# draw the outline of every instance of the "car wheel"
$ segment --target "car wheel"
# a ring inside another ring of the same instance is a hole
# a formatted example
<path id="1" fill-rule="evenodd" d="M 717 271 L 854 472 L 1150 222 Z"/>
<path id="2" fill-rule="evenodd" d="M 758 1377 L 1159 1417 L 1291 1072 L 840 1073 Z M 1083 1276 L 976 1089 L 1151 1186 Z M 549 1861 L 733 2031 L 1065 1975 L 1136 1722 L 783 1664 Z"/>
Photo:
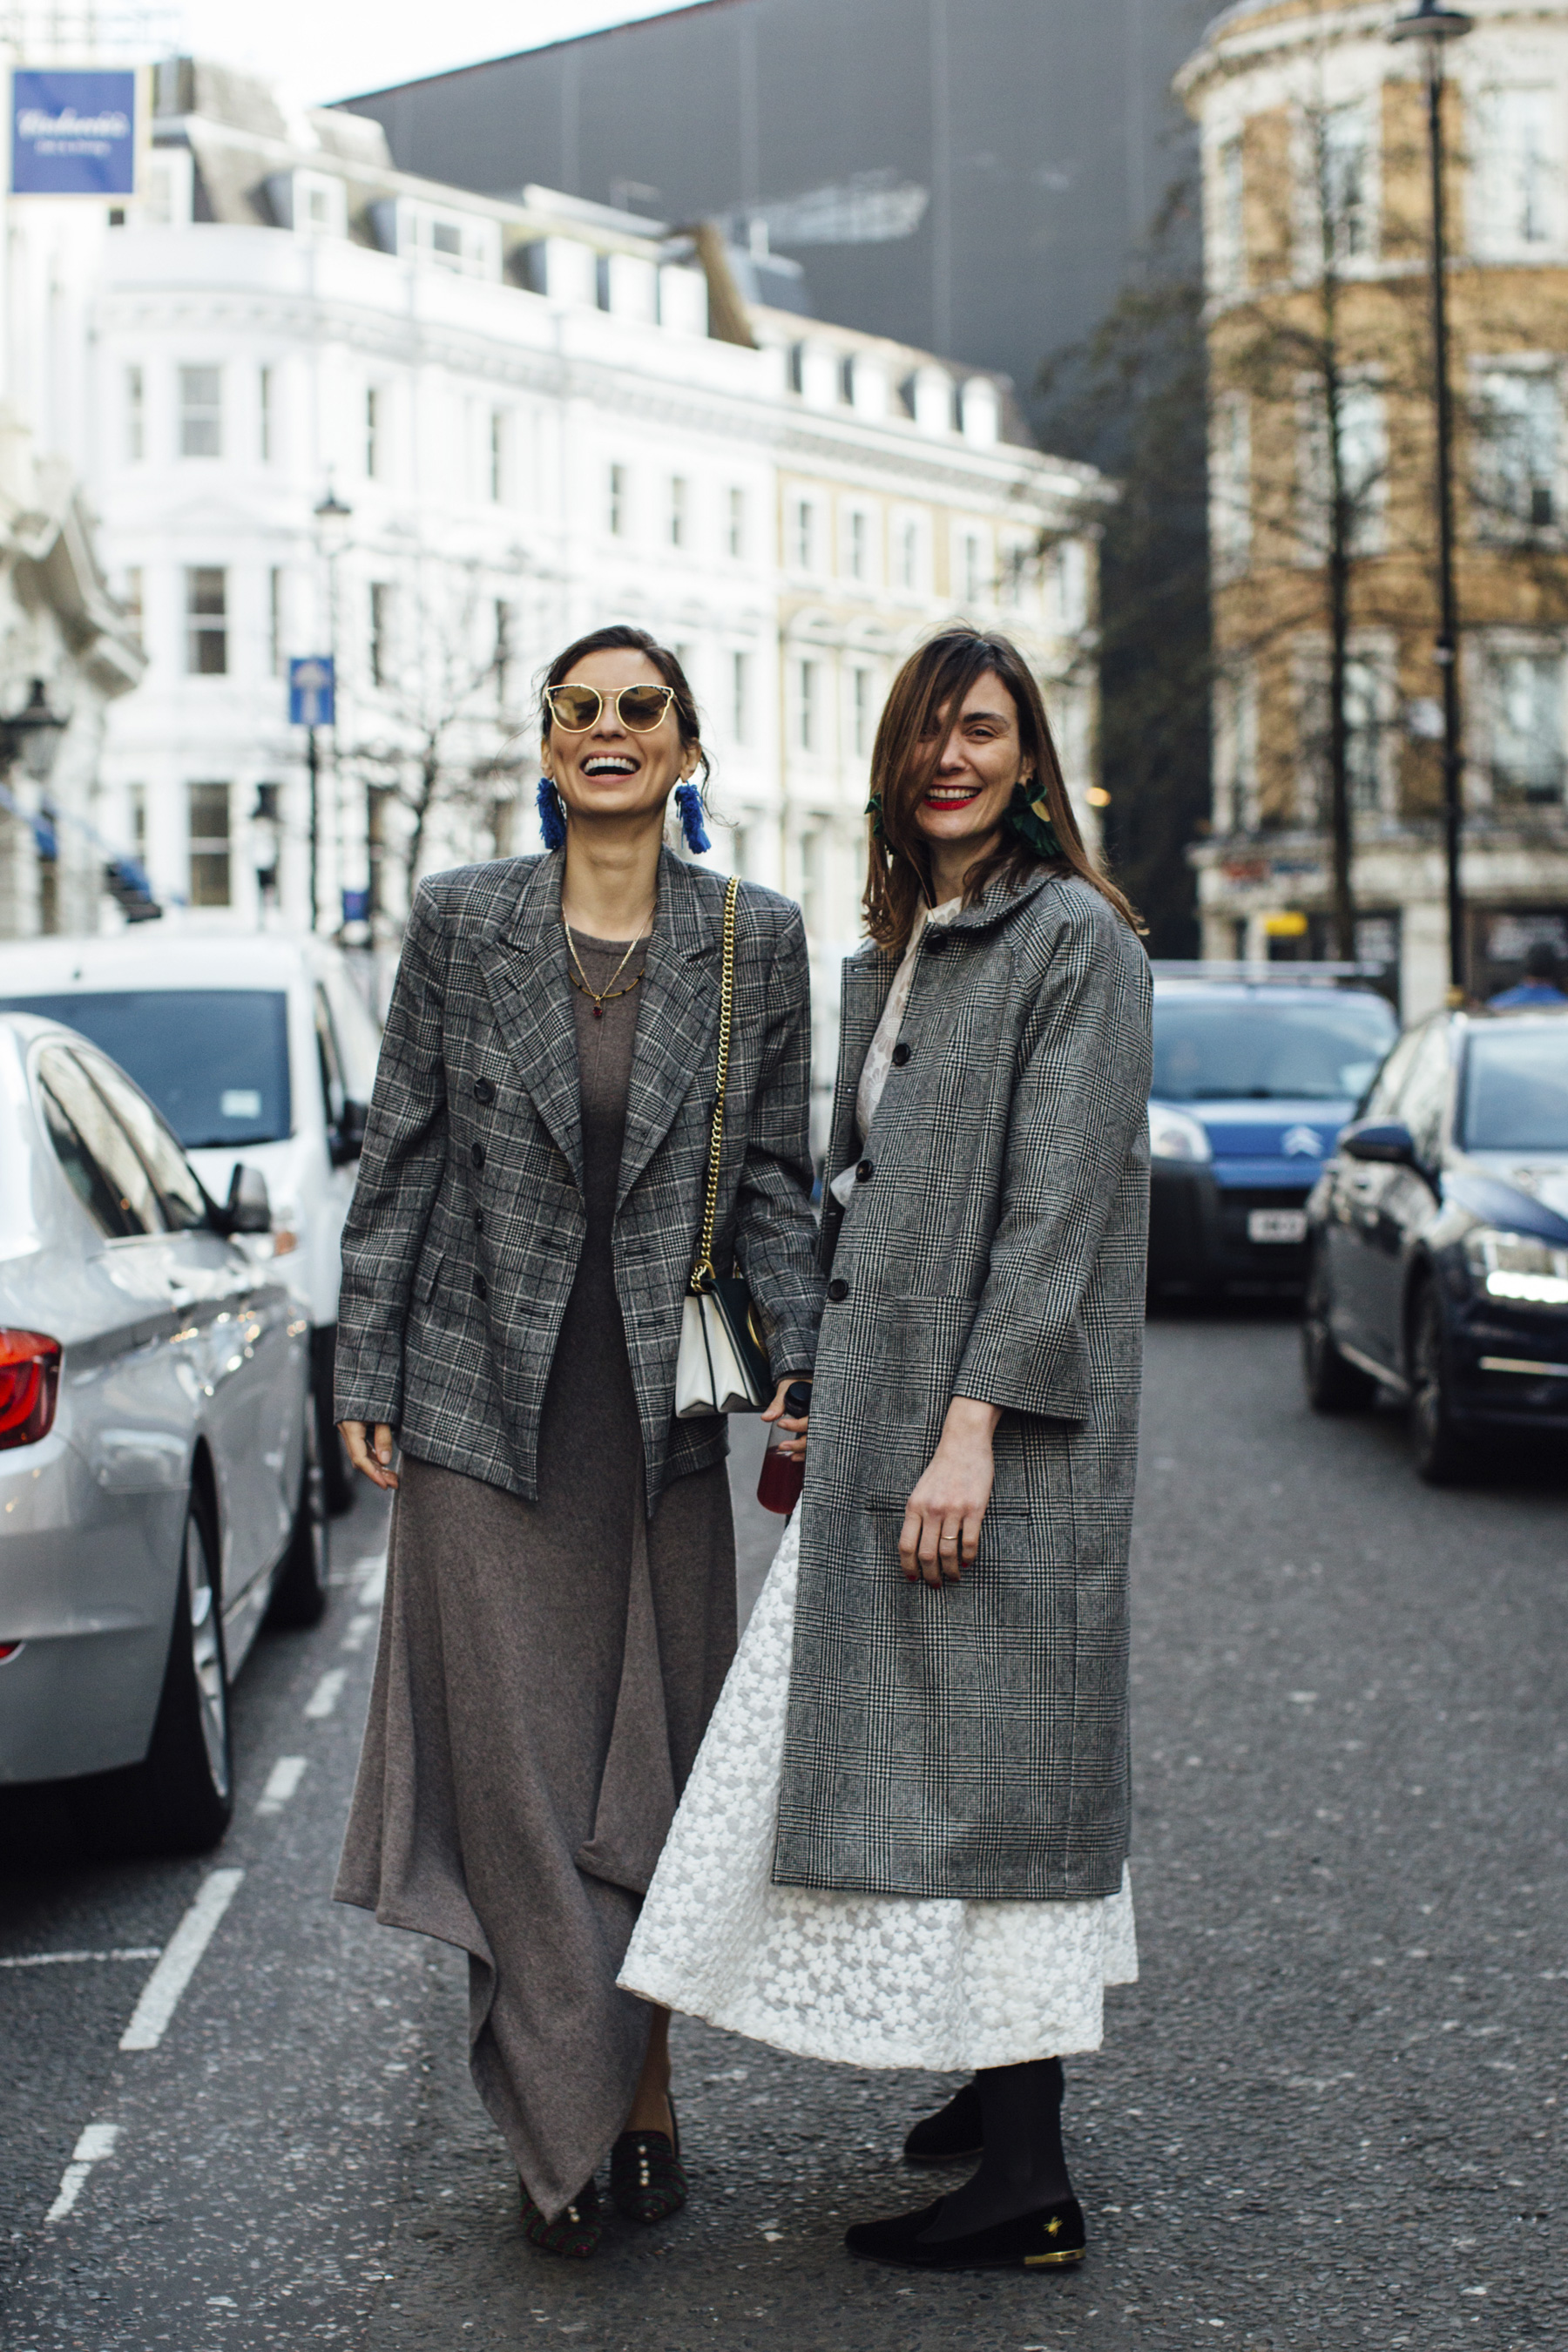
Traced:
<path id="1" fill-rule="evenodd" d="M 1314 1250 L 1310 1260 L 1301 1334 L 1303 1374 L 1309 1404 L 1321 1414 L 1342 1413 L 1363 1409 L 1371 1403 L 1377 1383 L 1342 1354 L 1331 1334 L 1327 1274 L 1321 1253 Z"/>
<path id="2" fill-rule="evenodd" d="M 1415 1467 L 1419 1477 L 1431 1486 L 1444 1486 L 1462 1480 L 1473 1464 L 1468 1446 L 1455 1428 L 1452 1417 L 1440 1302 L 1435 1286 L 1428 1280 L 1418 1294 L 1411 1317 L 1411 1388 L 1409 1423 Z"/>
<path id="3" fill-rule="evenodd" d="M 216 1566 L 218 1552 L 213 1512 L 205 1496 L 194 1488 L 187 1504 L 170 1644 L 158 1710 L 146 1758 L 141 1764 L 83 1781 L 73 1790 L 72 1803 L 79 1832 L 90 1848 L 107 1853 L 204 1853 L 219 1843 L 233 1812 L 233 1771 L 226 1659 Z"/>
<path id="4" fill-rule="evenodd" d="M 354 1475 L 343 1441 L 333 1419 L 333 1399 L 330 1361 L 323 1379 L 319 1369 L 311 1391 L 317 1453 L 322 1474 L 324 1507 L 332 1517 L 342 1516 L 352 1508 L 354 1498 Z"/>
<path id="5" fill-rule="evenodd" d="M 292 1630 L 311 1627 L 320 1622 L 328 1607 L 330 1540 L 324 1478 L 320 1461 L 318 1418 L 312 1410 L 304 1415 L 304 1453 L 299 1494 L 289 1547 L 276 1579 L 267 1620 L 274 1627 Z"/>

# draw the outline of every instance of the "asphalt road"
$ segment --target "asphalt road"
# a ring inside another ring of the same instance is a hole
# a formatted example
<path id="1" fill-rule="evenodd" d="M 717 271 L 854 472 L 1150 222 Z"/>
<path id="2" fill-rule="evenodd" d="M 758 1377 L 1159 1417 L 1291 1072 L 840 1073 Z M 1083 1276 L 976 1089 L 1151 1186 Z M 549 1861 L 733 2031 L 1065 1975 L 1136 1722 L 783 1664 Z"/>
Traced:
<path id="1" fill-rule="evenodd" d="M 1143 1979 L 1110 2000 L 1105 2053 L 1069 2063 L 1068 2128 L 1092 2252 L 1074 2275 L 924 2280 L 846 2262 L 844 2224 L 932 2193 L 896 2161 L 900 2133 L 942 2084 L 803 2063 L 689 2024 L 675 2034 L 693 2202 L 664 2230 L 615 2229 L 586 2266 L 531 2255 L 515 2233 L 515 2179 L 465 2077 L 462 1963 L 327 1901 L 369 1679 L 381 1517 L 369 1496 L 335 1531 L 340 1588 L 316 1633 L 263 1637 L 237 1693 L 241 1804 L 228 1841 L 206 1864 L 107 1867 L 70 1856 L 58 1821 L 8 1811 L 0 1907 L 0 2266 L 7 2352 L 209 2352 L 333 2345 L 391 2352 L 565 2340 L 590 2352 L 1142 2352 L 1196 2345 L 1512 2352 L 1568 2347 L 1562 2103 L 1568 2095 L 1567 1479 L 1516 1468 L 1457 1496 L 1416 1486 L 1393 1415 L 1320 1423 L 1302 1408 L 1290 1326 L 1238 1317 L 1152 1326 L 1137 1546 L 1135 1885 Z M 119 2047 L 159 1949 L 227 1901 L 155 2048 Z M 743 1590 L 754 1592 L 774 1523 L 746 1520 Z"/>

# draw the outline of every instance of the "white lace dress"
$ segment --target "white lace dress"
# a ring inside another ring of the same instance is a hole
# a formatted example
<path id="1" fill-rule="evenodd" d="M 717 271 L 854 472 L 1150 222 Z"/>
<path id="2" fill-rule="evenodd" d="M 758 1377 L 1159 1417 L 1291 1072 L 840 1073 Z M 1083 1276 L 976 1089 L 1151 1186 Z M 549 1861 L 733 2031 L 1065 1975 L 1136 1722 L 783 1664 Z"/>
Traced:
<path id="1" fill-rule="evenodd" d="M 1130 1880 L 1113 1896 L 1064 1901 L 974 1900 L 855 1894 L 773 1885 L 772 1869 L 788 1699 L 799 1545 L 798 1515 L 791 1519 L 734 1661 L 654 1876 L 618 1981 L 626 1990 L 799 2055 L 873 2067 L 965 2071 L 1100 2048 L 1105 1986 L 1136 1980 L 1136 1944 Z M 918 929 L 869 1050 L 858 1106 L 862 1134 L 868 1133 L 910 992 Z M 951 920 L 956 901 L 937 909 L 931 920 Z"/>

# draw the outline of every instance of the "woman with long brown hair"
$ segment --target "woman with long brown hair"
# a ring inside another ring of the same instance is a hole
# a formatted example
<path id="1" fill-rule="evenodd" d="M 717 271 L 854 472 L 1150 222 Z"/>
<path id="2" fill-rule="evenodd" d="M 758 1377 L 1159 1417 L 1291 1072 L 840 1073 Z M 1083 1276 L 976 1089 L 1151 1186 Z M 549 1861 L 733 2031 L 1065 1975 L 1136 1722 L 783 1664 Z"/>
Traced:
<path id="1" fill-rule="evenodd" d="M 767 890 L 711 877 L 663 845 L 672 794 L 691 849 L 705 848 L 695 772 L 705 767 L 696 708 L 679 659 L 641 630 L 613 625 L 570 645 L 549 668 L 541 695 L 541 811 L 548 853 L 428 877 L 411 908 L 343 1249 L 336 1403 L 353 1460 L 380 1486 L 395 1489 L 379 1655 L 337 1896 L 468 1953 L 470 2070 L 521 2174 L 525 2234 L 542 2252 L 590 2255 L 605 2221 L 594 2175 L 607 2153 L 614 2203 L 632 2221 L 660 2222 L 687 2194 L 668 2086 L 668 2014 L 616 1990 L 617 1970 L 664 1834 L 735 1646 L 734 1548 L 721 1418 L 675 1413 L 679 1343 L 700 1232 L 717 1267 L 740 1264 L 763 1326 L 778 1392 L 811 1368 L 822 1291 L 812 1248 L 807 966 L 799 908 Z M 710 1161 L 719 1086 L 724 1104 L 716 1180 Z"/>
<path id="2" fill-rule="evenodd" d="M 1037 682 L 1008 640 L 955 626 L 918 650 L 893 684 L 874 749 L 866 950 L 847 961 L 821 1263 L 828 1277 L 802 1496 L 731 1671 L 629 1949 L 621 1981 L 657 2000 L 798 2053 L 867 2065 L 963 2071 L 973 2078 L 906 2141 L 911 2161 L 981 2160 L 964 2188 L 913 2212 L 850 2230 L 851 2252 L 926 2269 L 1051 2266 L 1080 2259 L 1086 2237 L 1061 2151 L 1062 2054 L 1100 2046 L 1104 1987 L 1136 1975 L 1128 1844 L 1127 1559 L 1136 1453 L 1147 1215 L 1150 975 L 1130 907 L 1090 860 L 1071 812 Z"/>

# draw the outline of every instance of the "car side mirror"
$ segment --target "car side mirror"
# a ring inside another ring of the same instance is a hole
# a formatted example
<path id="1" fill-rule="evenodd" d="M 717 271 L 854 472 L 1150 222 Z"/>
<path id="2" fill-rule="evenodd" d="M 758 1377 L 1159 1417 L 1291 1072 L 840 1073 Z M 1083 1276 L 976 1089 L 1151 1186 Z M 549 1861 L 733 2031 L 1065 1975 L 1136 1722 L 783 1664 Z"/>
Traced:
<path id="1" fill-rule="evenodd" d="M 1400 1120 L 1369 1120 L 1350 1125 L 1341 1135 L 1340 1149 L 1350 1158 L 1360 1161 L 1408 1166 L 1418 1169 L 1420 1164 L 1415 1140 L 1408 1128 Z"/>
<path id="2" fill-rule="evenodd" d="M 357 1159 L 362 1153 L 367 1117 L 366 1105 L 345 1098 L 341 1116 L 330 1138 L 331 1157 L 334 1166 L 342 1166 Z"/>
<path id="3" fill-rule="evenodd" d="M 266 1178 L 260 1170 L 239 1162 L 233 1170 L 225 1213 L 225 1225 L 229 1234 L 265 1234 L 272 1231 L 272 1217 Z"/>

